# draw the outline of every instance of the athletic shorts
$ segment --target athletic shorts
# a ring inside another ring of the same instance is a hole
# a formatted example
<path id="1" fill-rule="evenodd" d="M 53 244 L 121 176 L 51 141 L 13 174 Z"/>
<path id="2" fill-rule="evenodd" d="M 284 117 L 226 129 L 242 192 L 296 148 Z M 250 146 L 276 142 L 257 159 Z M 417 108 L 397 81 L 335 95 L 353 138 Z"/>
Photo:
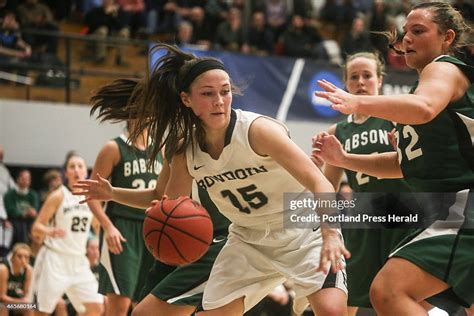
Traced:
<path id="1" fill-rule="evenodd" d="M 103 294 L 107 294 L 111 293 L 127 297 L 134 301 L 138 301 L 140 292 L 146 281 L 148 272 L 151 268 L 155 260 L 144 244 L 142 233 L 143 222 L 139 220 L 126 219 L 118 217 L 112 218 L 111 219 L 113 223 L 127 241 L 122 243 L 123 251 L 119 255 L 111 254 L 104 239 L 103 231 L 101 234 L 101 253 L 99 273 L 99 292 Z"/>
<path id="2" fill-rule="evenodd" d="M 309 303 L 306 297 L 323 288 L 329 274 L 315 271 L 319 265 L 322 237 L 319 228 L 315 231 L 303 229 L 256 230 L 230 224 L 228 241 L 217 257 L 203 295 L 203 309 L 207 310 L 219 308 L 239 298 L 244 297 L 244 310 L 248 311 L 268 294 L 277 286 L 288 280 L 293 282 L 296 295 L 293 308 L 296 313 L 302 313 Z M 335 287 L 347 293 L 345 270 L 329 276 Z"/>
<path id="3" fill-rule="evenodd" d="M 150 293 L 161 300 L 171 304 L 197 306 L 201 304 L 203 292 L 205 287 L 215 260 L 227 240 L 226 236 L 214 237 L 213 242 L 204 256 L 194 263 L 179 267 L 166 265 L 158 261 L 156 261 L 148 276 L 147 282 L 142 292 L 142 298 Z"/>
<path id="4" fill-rule="evenodd" d="M 85 308 L 84 303 L 95 303 L 102 304 L 104 300 L 102 295 L 98 293 L 98 283 L 89 266 L 88 259 L 84 256 L 75 256 L 67 254 L 61 254 L 43 246 L 37 256 L 33 273 L 32 292 L 35 296 L 39 311 L 50 314 L 55 310 L 57 304 L 65 293 L 77 312 L 81 313 L 85 312 Z"/>
<path id="5" fill-rule="evenodd" d="M 398 257 L 403 258 L 415 264 L 424 270 L 439 279 L 452 286 L 452 294 L 455 294 L 464 307 L 467 307 L 474 303 L 474 288 L 473 284 L 474 276 L 474 228 L 474 193 L 467 190 L 457 192 L 455 202 L 449 209 L 448 217 L 444 220 L 437 221 L 427 228 L 419 231 L 407 242 L 392 252 L 391 257 Z"/>
<path id="6" fill-rule="evenodd" d="M 414 231 L 410 229 L 382 229 L 374 228 L 360 229 L 352 228 L 342 230 L 346 247 L 351 253 L 351 257 L 347 260 L 347 264 L 346 268 L 347 272 L 348 296 L 348 306 L 365 307 L 372 308 L 369 296 L 370 287 L 375 276 L 385 263 L 391 253 L 399 243 Z"/>

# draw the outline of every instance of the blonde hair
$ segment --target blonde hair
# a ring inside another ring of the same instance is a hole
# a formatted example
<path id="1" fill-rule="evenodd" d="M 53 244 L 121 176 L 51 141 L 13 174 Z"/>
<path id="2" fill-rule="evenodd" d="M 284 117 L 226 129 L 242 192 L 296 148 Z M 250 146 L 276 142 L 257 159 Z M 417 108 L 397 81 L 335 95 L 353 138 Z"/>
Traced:
<path id="1" fill-rule="evenodd" d="M 23 249 L 27 250 L 28 254 L 31 255 L 32 251 L 31 252 L 31 247 L 25 243 L 17 243 L 13 246 L 12 251 L 12 257 L 16 255 L 16 254 L 19 250 Z"/>
<path id="2" fill-rule="evenodd" d="M 352 55 L 348 55 L 345 64 L 341 67 L 343 67 L 343 77 L 344 83 L 347 79 L 347 68 L 349 63 L 357 58 L 365 58 L 370 60 L 374 60 L 376 63 L 376 69 L 377 77 L 382 77 L 386 75 L 385 70 L 385 65 L 380 56 L 378 52 L 359 52 Z"/>

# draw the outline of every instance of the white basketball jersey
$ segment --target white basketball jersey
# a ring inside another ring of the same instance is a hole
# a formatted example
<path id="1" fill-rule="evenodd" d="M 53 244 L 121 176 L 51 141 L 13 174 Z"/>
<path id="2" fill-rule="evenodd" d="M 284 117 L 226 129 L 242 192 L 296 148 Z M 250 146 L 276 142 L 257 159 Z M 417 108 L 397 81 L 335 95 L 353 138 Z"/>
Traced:
<path id="1" fill-rule="evenodd" d="M 45 244 L 48 248 L 64 254 L 77 255 L 85 255 L 86 251 L 86 246 L 90 231 L 93 214 L 87 205 L 78 203 L 85 197 L 81 196 L 74 196 L 65 186 L 61 186 L 64 196 L 62 203 L 52 219 L 51 225 L 58 228 L 62 228 L 66 233 L 64 237 L 55 237 L 55 238 L 48 236 L 45 239 Z"/>
<path id="2" fill-rule="evenodd" d="M 197 144 L 188 146 L 186 153 L 188 170 L 199 185 L 207 190 L 212 200 L 220 211 L 236 225 L 255 228 L 264 228 L 269 225 L 275 225 L 279 226 L 283 223 L 284 201 L 284 193 L 301 193 L 306 189 L 282 167 L 270 157 L 261 156 L 254 152 L 249 143 L 248 135 L 250 127 L 253 121 L 263 115 L 245 111 L 235 110 L 231 116 L 231 120 L 226 137 L 226 144 L 219 158 L 215 160 L 207 153 L 202 151 Z"/>

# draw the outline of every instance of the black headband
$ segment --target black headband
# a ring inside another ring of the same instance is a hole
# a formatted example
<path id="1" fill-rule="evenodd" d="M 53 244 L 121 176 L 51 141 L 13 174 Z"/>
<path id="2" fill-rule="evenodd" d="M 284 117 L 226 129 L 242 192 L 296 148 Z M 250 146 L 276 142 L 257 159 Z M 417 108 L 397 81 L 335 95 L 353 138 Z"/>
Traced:
<path id="1" fill-rule="evenodd" d="M 223 63 L 217 60 L 213 59 L 205 59 L 197 62 L 191 66 L 189 70 L 184 76 L 179 86 L 181 91 L 186 91 L 194 80 L 198 76 L 207 71 L 215 69 L 220 69 L 226 71 Z"/>

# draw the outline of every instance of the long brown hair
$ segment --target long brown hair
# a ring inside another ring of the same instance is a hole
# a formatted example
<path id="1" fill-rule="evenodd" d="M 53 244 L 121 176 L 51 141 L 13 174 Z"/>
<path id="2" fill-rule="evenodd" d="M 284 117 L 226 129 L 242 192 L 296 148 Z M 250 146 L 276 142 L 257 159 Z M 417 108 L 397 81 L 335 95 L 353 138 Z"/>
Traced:
<path id="1" fill-rule="evenodd" d="M 433 22 L 438 25 L 438 30 L 440 33 L 444 33 L 451 28 L 455 33 L 455 37 L 449 49 L 449 53 L 455 53 L 463 46 L 469 44 L 465 38 L 470 31 L 471 27 L 465 23 L 463 16 L 454 8 L 450 4 L 442 2 L 423 2 L 413 7 L 411 11 L 418 9 L 427 9 L 432 11 L 433 15 Z M 397 54 L 402 55 L 405 53 L 401 50 L 396 48 L 396 44 L 398 40 L 398 35 L 396 30 L 388 32 L 381 33 L 389 39 L 389 47 L 394 50 Z"/>
<path id="2" fill-rule="evenodd" d="M 149 154 L 151 163 L 164 146 L 168 157 L 184 152 L 187 145 L 195 141 L 192 136 L 195 130 L 196 141 L 200 144 L 204 144 L 205 132 L 200 119 L 194 113 L 191 109 L 185 106 L 180 97 L 180 85 L 188 72 L 196 63 L 205 60 L 216 60 L 210 57 L 197 57 L 192 54 L 183 52 L 175 46 L 161 43 L 154 46 L 152 51 L 165 50 L 166 54 L 159 59 L 152 70 L 150 78 L 145 85 L 141 101 L 129 105 L 130 115 L 138 120 L 130 132 L 130 137 L 132 141 L 136 140 L 144 129 L 148 128 L 151 141 Z M 189 86 L 182 91 L 189 93 Z"/>
<path id="3" fill-rule="evenodd" d="M 143 85 L 141 84 L 139 79 L 117 79 L 97 89 L 91 97 L 90 100 L 92 107 L 90 111 L 90 115 L 93 116 L 97 110 L 98 112 L 97 118 L 102 122 L 107 121 L 118 122 L 130 120 L 130 114 L 127 107 L 128 104 L 136 102 L 143 91 Z"/>

